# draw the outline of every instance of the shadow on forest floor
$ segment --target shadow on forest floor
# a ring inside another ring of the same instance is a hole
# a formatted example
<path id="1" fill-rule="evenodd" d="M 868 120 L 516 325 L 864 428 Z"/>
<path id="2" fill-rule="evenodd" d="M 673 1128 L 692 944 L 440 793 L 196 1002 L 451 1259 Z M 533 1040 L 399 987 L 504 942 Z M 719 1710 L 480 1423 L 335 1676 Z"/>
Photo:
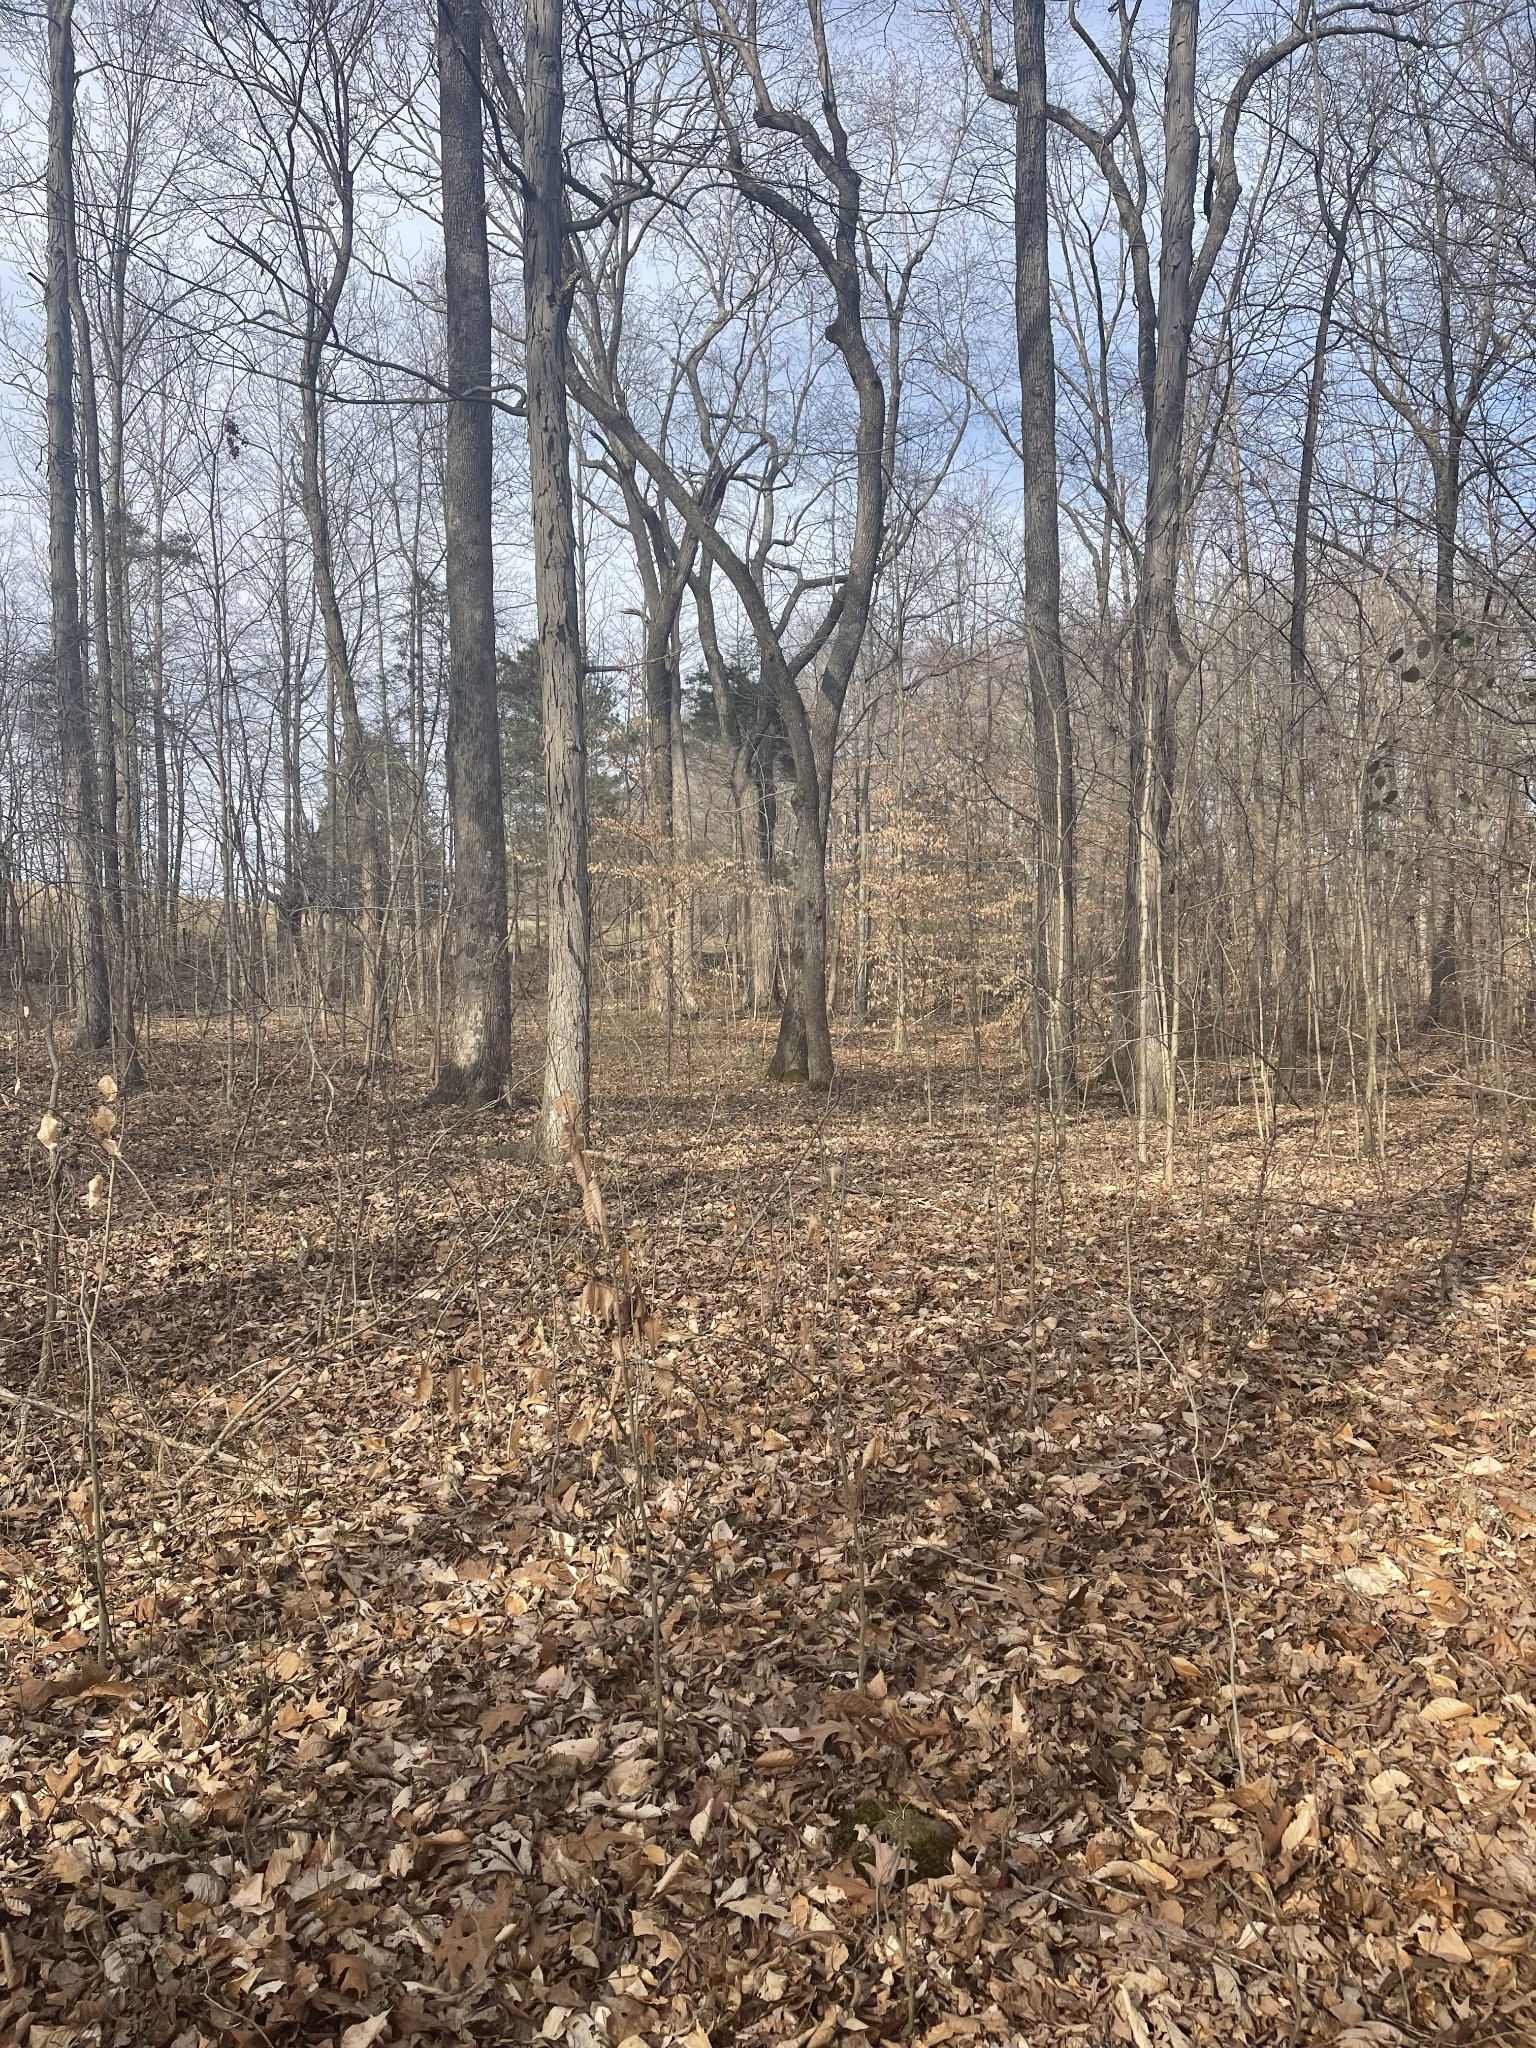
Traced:
<path id="1" fill-rule="evenodd" d="M 1178 1142 L 1173 1190 L 1134 1168 L 1125 1118 L 1098 1110 L 1068 1122 L 1058 1163 L 1014 1085 L 975 1089 L 959 1038 L 902 1073 L 872 1033 L 851 1037 L 830 1103 L 764 1084 L 758 1034 L 692 1027 L 667 1079 L 654 1025 L 603 1037 L 591 1158 L 631 1267 L 614 1273 L 582 1218 L 578 1189 L 525 1159 L 526 1111 L 453 1119 L 407 1061 L 370 1101 L 313 1099 L 300 1047 L 275 1040 L 257 1096 L 224 1106 L 216 1047 L 158 1032 L 154 1086 L 123 1110 L 111 1206 L 92 1198 L 94 1075 L 70 1066 L 54 1364 L 14 1431 L 0 1502 L 5 1938 L 0 2037 L 37 2044 L 612 2041 L 829 2043 L 846 2036 L 1193 2043 L 1532 2039 L 1536 1630 L 1531 1597 L 1536 1272 L 1522 1135 L 1473 1134 L 1469 1101 L 1444 1087 L 1398 1098 L 1386 1177 L 1354 1158 L 1344 1121 L 1288 1112 L 1266 1166 L 1250 1111 L 1212 1109 Z M 3 1154 L 5 1386 L 30 1388 L 45 1324 L 46 1156 L 32 1137 L 47 1088 L 41 1044 L 27 1041 Z M 902 1887 L 900 1850 L 837 1852 L 838 1822 L 865 1801 L 948 1819 L 960 1840 L 951 1875 Z M 102 1382 L 101 1543 L 117 1662 L 96 1664 L 92 1502 L 78 1425 L 86 1327 Z M 592 1280 L 644 1292 L 626 1339 L 582 1314 Z"/>

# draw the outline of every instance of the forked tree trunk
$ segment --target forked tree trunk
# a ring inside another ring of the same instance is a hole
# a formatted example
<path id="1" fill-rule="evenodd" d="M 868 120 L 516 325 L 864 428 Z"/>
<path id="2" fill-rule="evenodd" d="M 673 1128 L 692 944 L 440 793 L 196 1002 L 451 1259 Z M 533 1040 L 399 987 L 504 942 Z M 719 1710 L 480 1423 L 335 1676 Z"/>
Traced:
<path id="1" fill-rule="evenodd" d="M 448 985 L 442 1059 L 436 1092 L 439 1099 L 483 1103 L 499 1097 L 508 1082 L 511 1051 L 511 989 L 508 957 L 505 828 L 497 713 L 492 516 L 491 314 L 482 133 L 480 0 L 439 0 L 437 26 L 445 261 L 447 416 L 444 486 L 445 564 L 449 648 L 448 783 L 454 857 L 445 952 Z"/>
<path id="2" fill-rule="evenodd" d="M 719 528 L 713 486 L 701 496 L 689 488 L 661 451 L 647 442 L 618 397 L 573 365 L 577 399 L 631 462 L 645 469 L 683 521 L 702 553 L 727 578 L 751 626 L 763 677 L 790 741 L 797 820 L 793 917 L 779 1036 L 769 1075 L 829 1089 L 834 1071 L 826 1003 L 826 880 L 824 865 L 836 745 L 846 696 L 865 633 L 886 534 L 887 486 L 895 467 L 883 366 L 871 346 L 864 309 L 866 226 L 861 181 L 837 106 L 827 54 L 822 0 L 806 0 L 813 33 L 821 53 L 824 135 L 803 114 L 776 106 L 757 44 L 755 14 L 725 32 L 725 42 L 752 82 L 756 126 L 797 137 L 825 191 L 813 204 L 795 188 L 765 186 L 732 143 L 733 177 L 744 196 L 786 224 L 810 254 L 832 294 L 834 309 L 824 334 L 841 358 L 858 407 L 853 439 L 856 480 L 846 563 L 820 626 L 793 656 L 784 646 L 784 621 L 764 592 L 761 562 L 738 553 Z"/>
<path id="3" fill-rule="evenodd" d="M 559 1158 L 568 1126 L 584 1141 L 588 1126 L 590 1073 L 590 914 L 586 793 L 586 755 L 566 375 L 567 304 L 562 289 L 564 206 L 562 158 L 563 92 L 563 0 L 529 0 L 526 13 L 524 208 L 525 375 L 547 801 L 549 927 L 547 1050 L 538 1146 L 546 1158 Z"/>

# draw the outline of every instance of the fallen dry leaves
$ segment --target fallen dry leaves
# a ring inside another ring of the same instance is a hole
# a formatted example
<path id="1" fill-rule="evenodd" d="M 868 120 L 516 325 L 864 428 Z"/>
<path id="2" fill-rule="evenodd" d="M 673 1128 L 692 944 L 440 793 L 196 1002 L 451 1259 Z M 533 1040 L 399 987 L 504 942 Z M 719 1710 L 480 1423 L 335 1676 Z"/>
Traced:
<path id="1" fill-rule="evenodd" d="M 162 1039 L 153 1093 L 114 1107 L 122 1160 L 101 1304 L 105 1533 L 119 1664 L 97 1665 L 75 1358 L 66 1354 L 14 1430 L 0 1518 L 0 1631 L 10 1674 L 0 1735 L 0 2039 L 45 2048 L 74 2043 L 681 2042 L 957 2041 L 1367 2044 L 1535 2040 L 1536 1619 L 1531 1598 L 1536 1301 L 1528 1154 L 1491 1129 L 1466 1180 L 1467 1103 L 1432 1073 L 1400 1107 L 1384 1184 L 1354 1158 L 1346 1116 L 1290 1112 L 1263 1177 L 1250 1115 L 1212 1109 L 1182 1155 L 1172 1197 L 1130 1168 L 1124 1120 L 1096 1113 L 1069 1127 L 1059 1173 L 1024 1104 L 975 1105 L 958 1067 L 911 1091 L 855 1041 L 830 1109 L 758 1086 L 745 1042 L 668 1090 L 613 1045 L 590 1160 L 622 1272 L 594 1241 L 592 1194 L 525 1161 L 504 1118 L 445 1119 L 407 1071 L 372 1101 L 311 1101 L 307 1056 L 274 1042 L 256 1095 L 230 1115 L 197 1043 Z M 42 1324 L 43 1084 L 33 1071 L 9 1112 L 3 1197 L 19 1250 L 4 1272 L 5 1385 L 29 1388 Z M 936 1817 L 960 1831 L 951 1874 L 907 1887 L 898 1843 L 835 1853 L 837 1825 L 861 1801 Z M 85 1142 L 93 1078 L 78 1075 L 60 1104 L 73 1268 L 100 1246 Z"/>

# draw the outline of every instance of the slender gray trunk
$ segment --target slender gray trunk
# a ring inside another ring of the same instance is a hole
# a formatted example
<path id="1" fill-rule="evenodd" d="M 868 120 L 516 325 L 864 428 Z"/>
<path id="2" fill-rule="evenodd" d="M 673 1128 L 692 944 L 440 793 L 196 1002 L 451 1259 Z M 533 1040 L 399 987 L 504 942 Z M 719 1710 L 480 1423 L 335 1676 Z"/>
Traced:
<path id="1" fill-rule="evenodd" d="M 562 139 L 563 105 L 563 0 L 528 0 L 526 15 L 524 204 L 525 377 L 547 799 L 549 929 L 547 1049 L 539 1144 L 544 1157 L 559 1158 L 568 1126 L 584 1141 L 588 1130 L 590 1079 L 590 917 L 584 711 L 566 377 L 568 303 L 563 286 L 564 210 Z"/>
<path id="2" fill-rule="evenodd" d="M 114 628 L 123 625 L 121 608 L 113 605 L 109 559 L 109 536 L 92 336 L 81 282 L 77 241 L 72 219 L 66 223 L 69 288 L 75 334 L 79 429 L 87 498 L 86 536 L 95 678 L 97 778 L 102 905 L 108 969 L 109 1008 L 115 1065 L 127 1084 L 143 1080 L 132 997 L 132 979 L 124 901 L 116 675 L 122 655 L 114 645 Z"/>

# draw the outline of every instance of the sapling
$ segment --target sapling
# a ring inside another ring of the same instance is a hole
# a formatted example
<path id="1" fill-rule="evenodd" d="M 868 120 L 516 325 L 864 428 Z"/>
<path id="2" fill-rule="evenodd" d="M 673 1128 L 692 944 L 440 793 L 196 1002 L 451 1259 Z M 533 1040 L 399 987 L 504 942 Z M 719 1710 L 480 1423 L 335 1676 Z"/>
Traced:
<path id="1" fill-rule="evenodd" d="M 589 1281 L 583 1304 L 594 1319 L 607 1324 L 615 1362 L 615 1385 L 623 1394 L 628 1449 L 633 1473 L 633 1506 L 647 1582 L 657 1763 L 666 1763 L 666 1724 L 659 1581 L 649 1513 L 650 1446 L 640 1421 L 629 1339 L 637 1332 L 655 1334 L 626 1243 L 612 1241 L 601 1187 L 585 1153 L 577 1123 L 575 1097 L 564 1104 L 562 1139 L 566 1160 L 581 1193 L 584 1219 L 600 1243 L 612 1277 L 612 1282 Z"/>

